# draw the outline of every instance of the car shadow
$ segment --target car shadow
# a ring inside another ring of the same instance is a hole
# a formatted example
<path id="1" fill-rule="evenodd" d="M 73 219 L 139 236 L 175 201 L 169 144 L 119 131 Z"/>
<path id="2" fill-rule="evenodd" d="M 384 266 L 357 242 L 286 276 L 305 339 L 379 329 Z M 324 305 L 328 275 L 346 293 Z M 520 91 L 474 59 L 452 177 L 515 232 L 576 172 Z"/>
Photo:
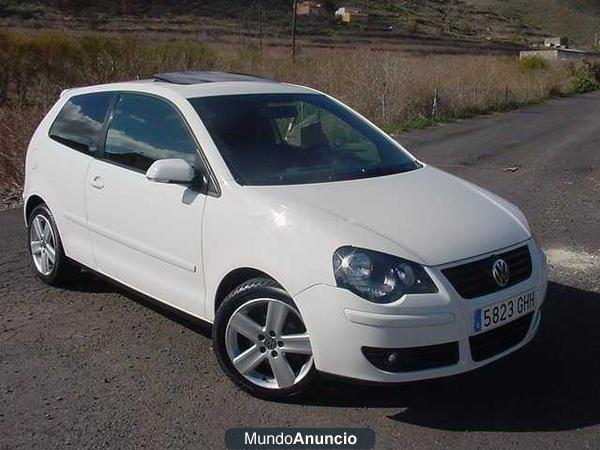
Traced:
<path id="1" fill-rule="evenodd" d="M 586 291 L 550 282 L 539 333 L 535 340 L 523 349 L 501 360 L 474 372 L 433 381 L 404 384 L 387 387 L 368 387 L 328 381 L 314 394 L 302 399 L 301 403 L 331 407 L 374 407 L 399 409 L 387 416 L 390 420 L 432 428 L 456 431 L 555 431 L 576 429 L 600 423 L 600 329 L 598 323 L 600 315 L 600 294 Z"/>
<path id="2" fill-rule="evenodd" d="M 146 307 L 163 316 L 187 328 L 191 331 L 198 333 L 210 339 L 212 335 L 212 328 L 210 323 L 194 317 L 167 305 L 152 298 L 144 295 L 91 270 L 82 269 L 78 276 L 68 281 L 63 288 L 72 291 L 84 293 L 113 293 L 118 294 L 144 307 Z"/>
<path id="3" fill-rule="evenodd" d="M 600 294 L 550 282 L 538 336 L 528 346 L 501 360 L 475 371 L 442 379 L 386 386 L 354 384 L 337 379 L 324 379 L 320 386 L 309 395 L 291 399 L 289 403 L 313 406 L 343 408 L 377 408 L 397 410 L 385 412 L 390 420 L 437 429 L 456 431 L 508 431 L 512 432 L 572 430 L 600 423 L 600 328 L 598 322 L 600 315 Z M 113 292 L 150 309 L 207 338 L 211 337 L 211 326 L 154 300 L 106 280 L 97 274 L 86 273 L 69 289 L 89 292 Z"/>

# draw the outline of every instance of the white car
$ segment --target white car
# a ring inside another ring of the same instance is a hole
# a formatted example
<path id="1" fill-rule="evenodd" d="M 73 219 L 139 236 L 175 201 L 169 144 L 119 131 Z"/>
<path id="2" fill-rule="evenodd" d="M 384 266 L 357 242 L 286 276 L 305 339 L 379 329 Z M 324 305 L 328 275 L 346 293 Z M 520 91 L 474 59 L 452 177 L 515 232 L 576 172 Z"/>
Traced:
<path id="1" fill-rule="evenodd" d="M 534 337 L 539 326 L 547 284 L 547 260 L 533 238 L 526 219 L 517 207 L 485 190 L 418 161 L 379 128 L 335 99 L 312 89 L 251 76 L 216 72 L 163 73 L 152 79 L 65 90 L 34 133 L 27 154 L 24 202 L 33 265 L 44 282 L 61 283 L 81 265 L 154 299 L 213 324 L 213 347 L 224 372 L 240 387 L 262 398 L 281 399 L 307 390 L 319 372 L 366 382 L 393 383 L 447 376 L 478 368 L 522 347 Z"/>

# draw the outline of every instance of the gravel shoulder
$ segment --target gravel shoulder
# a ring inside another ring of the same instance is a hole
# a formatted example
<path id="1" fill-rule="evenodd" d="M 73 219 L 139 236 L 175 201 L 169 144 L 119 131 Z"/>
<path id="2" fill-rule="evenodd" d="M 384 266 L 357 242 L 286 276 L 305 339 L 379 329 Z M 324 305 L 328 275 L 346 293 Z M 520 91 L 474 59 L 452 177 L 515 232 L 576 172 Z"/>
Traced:
<path id="1" fill-rule="evenodd" d="M 3 211 L 11 209 L 17 208 L 22 205 L 22 196 L 21 198 L 22 190 L 20 189 L 0 189 L 0 211 Z"/>

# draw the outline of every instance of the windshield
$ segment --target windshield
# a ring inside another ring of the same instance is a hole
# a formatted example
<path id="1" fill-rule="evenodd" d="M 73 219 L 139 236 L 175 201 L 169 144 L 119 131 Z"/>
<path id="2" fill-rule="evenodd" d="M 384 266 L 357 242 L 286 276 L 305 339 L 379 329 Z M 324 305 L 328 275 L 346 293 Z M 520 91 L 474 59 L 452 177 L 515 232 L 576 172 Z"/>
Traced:
<path id="1" fill-rule="evenodd" d="M 393 174 L 416 169 L 419 165 L 371 125 L 337 103 L 322 95 L 316 94 L 248 94 L 192 98 L 190 102 L 198 113 L 236 180 L 243 185 L 275 185 L 316 183 L 357 179 Z"/>

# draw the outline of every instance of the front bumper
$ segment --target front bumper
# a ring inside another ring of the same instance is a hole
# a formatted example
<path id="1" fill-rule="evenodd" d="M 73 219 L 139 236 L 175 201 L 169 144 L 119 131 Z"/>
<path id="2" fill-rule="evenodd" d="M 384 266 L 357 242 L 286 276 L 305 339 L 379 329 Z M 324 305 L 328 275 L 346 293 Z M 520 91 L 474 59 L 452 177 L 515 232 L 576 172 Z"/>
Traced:
<path id="1" fill-rule="evenodd" d="M 438 287 L 440 292 L 433 294 L 407 295 L 392 304 L 380 305 L 366 301 L 347 290 L 327 285 L 316 285 L 303 291 L 294 298 L 303 317 L 310 336 L 316 368 L 320 371 L 334 375 L 366 381 L 390 383 L 403 382 L 447 376 L 475 369 L 505 356 L 530 342 L 538 330 L 541 318 L 541 307 L 546 293 L 548 272 L 545 255 L 530 240 L 528 244 L 532 263 L 532 274 L 527 280 L 500 291 L 477 298 L 468 300 L 461 298 L 441 272 L 447 265 L 426 269 Z M 535 290 L 536 306 L 524 337 L 516 344 L 484 360 L 477 361 L 473 358 L 469 338 L 474 335 L 473 320 L 475 310 L 520 294 L 531 289 Z M 457 342 L 458 350 L 457 360 L 450 365 L 422 370 L 391 372 L 379 369 L 363 355 L 363 348 L 398 349 L 432 346 Z M 522 245 L 522 243 L 504 250 L 510 250 Z"/>

